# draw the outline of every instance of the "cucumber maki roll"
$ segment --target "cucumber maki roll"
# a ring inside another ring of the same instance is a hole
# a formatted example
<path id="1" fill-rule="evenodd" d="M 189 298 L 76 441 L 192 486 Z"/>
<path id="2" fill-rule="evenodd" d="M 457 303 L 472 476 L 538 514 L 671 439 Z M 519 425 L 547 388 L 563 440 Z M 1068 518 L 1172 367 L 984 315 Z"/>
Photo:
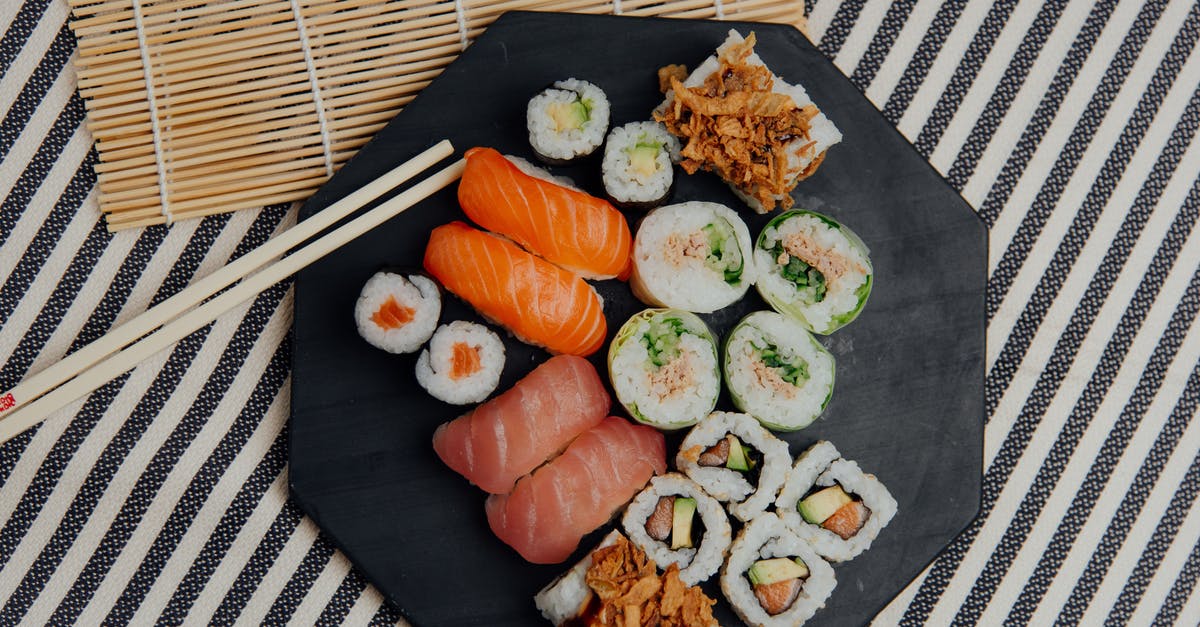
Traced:
<path id="1" fill-rule="evenodd" d="M 674 308 L 701 313 L 709 313 L 732 304 L 741 298 L 755 279 L 752 247 L 748 230 L 736 212 L 722 205 L 708 202 L 688 202 L 658 208 L 647 214 L 638 228 L 633 247 L 633 273 L 629 283 L 636 298 L 649 305 Z"/>
<path id="2" fill-rule="evenodd" d="M 650 485 L 635 497 L 627 508 L 621 522 L 628 537 L 662 568 L 674 563 L 680 567 L 679 579 L 686 585 L 694 585 L 706 580 L 718 571 L 732 539 L 731 527 L 724 509 L 719 502 L 709 495 L 696 483 L 678 472 L 651 478 Z"/>
<path id="3" fill-rule="evenodd" d="M 784 213 L 770 221 L 759 236 L 755 247 L 754 258 L 761 273 L 756 286 L 765 301 L 778 312 L 794 318 L 812 332 L 827 335 L 854 320 L 864 307 L 872 287 L 872 269 L 866 245 L 850 230 L 831 218 L 813 212 L 796 210 Z"/>
<path id="4" fill-rule="evenodd" d="M 606 193 L 611 200 L 620 207 L 635 209 L 649 209 L 662 204 L 670 194 L 674 179 L 673 161 L 679 160 L 680 142 L 660 124 L 653 122 L 634 122 L 613 129 L 606 140 L 602 171 L 602 178 Z"/>
<path id="5" fill-rule="evenodd" d="M 676 459 L 676 467 L 719 501 L 726 503 L 731 514 L 743 522 L 749 521 L 764 512 L 776 498 L 791 468 L 791 458 L 787 443 L 775 437 L 752 417 L 746 414 L 718 411 L 710 414 L 691 429 L 681 444 Z"/>
<path id="6" fill-rule="evenodd" d="M 714 408 L 720 391 L 720 378 L 715 339 L 701 318 L 684 311 L 669 309 L 648 309 L 634 315 L 619 330 L 611 343 L 608 355 L 609 375 L 617 398 L 635 420 L 660 429 L 672 430 L 691 426 Z"/>
<path id="7" fill-rule="evenodd" d="M 733 402 L 740 410 L 753 416 L 765 426 L 774 430 L 791 431 L 805 428 L 818 417 L 831 398 L 835 375 L 835 358 L 797 321 L 774 312 L 761 311 L 749 314 L 738 323 L 726 338 L 724 353 L 724 374 Z"/>
<path id="8" fill-rule="evenodd" d="M 739 617 L 747 624 L 762 627 L 800 626 L 822 608 L 836 586 L 834 569 L 774 514 L 766 513 L 752 520 L 742 531 L 732 545 L 729 557 L 721 572 L 720 582 L 722 591 Z"/>
<path id="9" fill-rule="evenodd" d="M 602 144 L 609 125 L 610 106 L 606 95 L 599 87 L 589 82 L 572 78 L 557 82 L 531 99 L 527 107 L 526 118 L 530 144 L 539 158 L 552 165 L 561 165 L 591 154 Z"/>

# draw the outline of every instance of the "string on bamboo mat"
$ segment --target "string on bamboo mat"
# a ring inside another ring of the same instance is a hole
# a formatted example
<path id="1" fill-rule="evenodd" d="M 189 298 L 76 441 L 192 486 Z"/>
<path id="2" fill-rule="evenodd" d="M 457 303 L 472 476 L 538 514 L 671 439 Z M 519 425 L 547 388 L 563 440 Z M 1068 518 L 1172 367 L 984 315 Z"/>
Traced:
<path id="1" fill-rule="evenodd" d="M 79 43 L 76 61 L 80 92 L 87 106 L 87 127 L 95 139 L 100 158 L 97 165 L 99 204 L 112 231 L 306 199 L 506 10 L 531 10 L 777 22 L 804 27 L 803 3 L 790 0 L 158 0 L 71 0 L 72 26 Z"/>

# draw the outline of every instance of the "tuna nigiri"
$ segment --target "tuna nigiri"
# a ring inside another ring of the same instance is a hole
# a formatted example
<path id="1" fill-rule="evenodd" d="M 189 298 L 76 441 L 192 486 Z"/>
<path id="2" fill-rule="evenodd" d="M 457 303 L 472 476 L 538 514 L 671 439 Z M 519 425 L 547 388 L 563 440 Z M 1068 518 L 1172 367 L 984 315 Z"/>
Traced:
<path id="1" fill-rule="evenodd" d="M 591 279 L 626 278 L 631 267 L 632 236 L 624 216 L 606 201 L 525 173 L 496 150 L 489 148 L 472 148 L 465 153 L 467 163 L 458 190 L 459 203 L 468 217 L 486 229 L 505 235 L 530 251 L 562 267 Z"/>
<path id="2" fill-rule="evenodd" d="M 445 464 L 487 492 L 500 495 L 511 491 L 518 479 L 561 451 L 577 436 L 600 423 L 608 413 L 611 401 L 594 367 L 583 358 L 564 355 L 553 357 L 535 369 L 510 389 L 467 414 L 438 427 L 433 436 L 434 449 Z"/>
<path id="3" fill-rule="evenodd" d="M 653 475 L 666 472 L 665 445 L 662 433 L 650 427 L 633 424 L 622 418 L 610 416 L 575 440 L 561 455 L 518 482 L 511 494 L 489 496 L 486 502 L 486 511 L 490 527 L 496 535 L 529 562 L 543 564 L 558 563 L 567 559 L 584 536 L 609 520 L 614 513 L 640 491 Z"/>
<path id="4" fill-rule="evenodd" d="M 594 289 L 577 276 L 527 252 L 510 242 L 456 221 L 433 229 L 425 253 L 424 268 L 450 291 L 468 302 L 487 318 L 507 328 L 525 342 L 544 347 L 554 353 L 588 356 L 598 350 L 605 339 L 606 324 L 600 299 Z"/>

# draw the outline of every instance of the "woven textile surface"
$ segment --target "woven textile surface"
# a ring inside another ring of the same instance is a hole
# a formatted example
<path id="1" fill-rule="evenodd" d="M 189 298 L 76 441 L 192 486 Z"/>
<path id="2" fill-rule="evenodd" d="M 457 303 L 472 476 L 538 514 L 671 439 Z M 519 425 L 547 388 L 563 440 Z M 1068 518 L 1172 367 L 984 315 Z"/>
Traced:
<path id="1" fill-rule="evenodd" d="M 1200 5 L 1194 1 L 820 0 L 808 3 L 809 35 L 970 203 L 990 228 L 984 490 L 981 517 L 876 619 L 881 624 L 1197 623 L 1200 612 L 1200 505 L 1200 323 L 1200 140 Z M 272 289 L 0 448 L 0 624 L 132 623 L 395 623 L 403 620 L 287 498 L 286 453 L 292 299 L 286 282 Z M 70 61 L 75 47 L 65 0 L 0 1 L 0 388 L 8 388 L 295 223 L 296 209 L 282 206 L 221 215 L 159 228 L 108 233 L 96 203 L 93 147 Z"/>

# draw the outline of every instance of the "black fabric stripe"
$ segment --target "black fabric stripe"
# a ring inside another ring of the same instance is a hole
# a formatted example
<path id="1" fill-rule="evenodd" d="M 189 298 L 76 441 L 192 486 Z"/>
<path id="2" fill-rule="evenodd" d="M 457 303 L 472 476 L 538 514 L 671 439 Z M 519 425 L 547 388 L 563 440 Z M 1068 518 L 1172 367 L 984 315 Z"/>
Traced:
<path id="1" fill-rule="evenodd" d="M 20 620 L 46 584 L 73 543 L 125 458 L 160 411 L 200 348 L 211 327 L 206 327 L 198 332 L 182 340 L 173 350 L 144 397 L 139 402 L 101 454 L 77 493 L 62 520 L 11 596 L 0 611 L 0 624 L 12 623 Z"/>
<path id="2" fill-rule="evenodd" d="M 1167 370 L 1165 366 L 1159 371 L 1155 370 L 1159 354 L 1156 350 L 1143 374 L 1136 392 L 1105 440 L 1086 477 L 1061 521 L 1037 566 L 1025 585 L 1020 597 L 1010 612 L 1009 619 L 1020 622 L 1029 620 L 1058 571 L 1106 485 L 1142 418 L 1145 410 L 1154 395 L 1145 396 L 1143 387 L 1151 375 L 1159 377 Z M 1182 210 L 1175 218 L 1165 238 L 1164 248 L 1160 248 L 1147 273 L 1148 278 L 1139 289 L 1151 282 L 1160 283 L 1153 288 L 1157 291 L 1169 270 L 1162 255 L 1168 246 L 1177 254 L 1200 214 L 1200 182 L 1193 189 Z M 1118 333 L 1124 332 L 1126 320 L 1117 325 Z M 1162 382 L 1156 378 L 1153 382 L 1155 390 Z M 1137 511 L 1121 509 L 1117 511 Z M 1092 559 L 1099 557 L 1099 552 Z"/>
<path id="3" fill-rule="evenodd" d="M 402 615 L 398 608 L 389 600 L 385 598 L 383 602 L 369 623 L 370 627 L 378 627 L 395 625 L 401 620 Z"/>
<path id="4" fill-rule="evenodd" d="M 926 77 L 967 3 L 963 2 L 946 2 L 941 4 L 916 50 L 903 72 L 882 110 L 882 115 L 894 125 L 898 124 Z"/>
<path id="5" fill-rule="evenodd" d="M 1136 149 L 1144 137 L 1171 86 L 1195 44 L 1200 20 L 1200 5 L 1194 5 L 1186 21 L 1122 131 L 1113 150 L 1106 159 L 1045 272 L 1039 280 L 1032 296 L 1025 305 L 987 377 L 986 406 L 990 415 L 1009 386 L 1045 316 L 1048 312 L 1101 212 L 1116 187 Z M 1033 247 L 1033 240 L 1018 241 L 1016 237 L 1004 254 L 998 268 L 989 282 L 987 299 L 991 305 L 995 293 L 1008 288 L 1022 260 Z M 1193 130 L 1196 123 L 1193 98 L 1183 118 Z M 1025 229 L 1038 219 L 1030 217 L 1025 219 L 1018 230 L 1018 238 L 1024 230 L 1027 236 L 1038 237 Z M 1062 185 L 1056 184 L 1055 199 L 1045 202 L 1056 203 L 1065 185 L 1065 178 Z M 1045 218 L 1053 211 L 1052 207 L 1035 201 L 1033 208 L 1046 207 Z"/>
<path id="6" fill-rule="evenodd" d="M 993 4 L 972 40 L 930 115 L 926 120 L 914 144 L 919 153 L 927 157 L 932 153 L 953 116 L 973 83 L 987 56 L 1016 5 L 1016 0 L 999 0 Z"/>
<path id="7" fill-rule="evenodd" d="M 1200 489 L 1200 455 L 1196 455 L 1178 489 L 1173 496 L 1164 515 L 1160 520 L 1146 548 L 1133 571 L 1127 579 L 1124 587 L 1106 620 L 1106 624 L 1127 624 L 1131 616 L 1175 537 L 1193 504 Z"/>
<path id="8" fill-rule="evenodd" d="M 75 37 L 65 23 L 60 29 L 44 56 L 34 70 L 0 123 L 0 160 L 4 159 L 12 148 L 14 143 L 42 103 L 54 82 L 63 71 L 76 47 Z"/>
<path id="9" fill-rule="evenodd" d="M 897 0 L 890 4 L 880 25 L 866 51 L 851 75 L 851 81 L 863 91 L 870 85 L 908 18 L 917 0 Z"/>
<path id="10" fill-rule="evenodd" d="M 1192 548 L 1185 563 L 1154 620 L 1154 625 L 1167 625 L 1178 624 L 1180 613 L 1193 591 L 1198 577 L 1200 577 L 1200 544 L 1195 544 Z M 1194 462 L 1193 468 L 1197 467 Z"/>
<path id="11" fill-rule="evenodd" d="M 6 75 L 12 64 L 36 27 L 39 20 L 49 5 L 50 0 L 25 0 L 4 35 L 0 40 L 0 76 Z"/>
<path id="12" fill-rule="evenodd" d="M 288 438 L 286 424 L 248 478 L 239 489 L 237 494 L 208 538 L 189 570 L 175 590 L 162 615 L 158 618 L 159 622 L 175 625 L 182 623 L 198 597 L 267 491 L 286 466 Z M 290 337 L 283 345 L 291 346 Z"/>
<path id="13" fill-rule="evenodd" d="M 288 500 L 265 534 L 246 565 L 237 577 L 210 620 L 210 624 L 230 624 L 234 623 L 269 569 L 301 521 L 302 513 L 293 501 Z"/>
<path id="14" fill-rule="evenodd" d="M 945 178 L 955 189 L 962 189 L 976 168 L 979 160 L 1008 111 L 1061 16 L 1067 4 L 1066 0 L 1056 0 L 1044 3 L 1029 28 L 1025 31 L 1024 38 L 1007 65 L 1001 78 L 981 112 Z"/>
<path id="15" fill-rule="evenodd" d="M 343 624 L 348 614 L 359 597 L 366 588 L 366 580 L 353 566 L 344 578 L 317 620 L 316 625 L 323 627 L 331 627 Z"/>
<path id="16" fill-rule="evenodd" d="M 1180 398 L 1141 465 L 1108 526 L 1060 612 L 1060 620 L 1079 620 L 1086 610 L 1118 552 L 1122 546 L 1166 464 L 1191 420 L 1200 397 L 1200 364 L 1193 369 Z M 1040 564 L 1032 580 L 1040 582 L 1039 576 L 1043 571 Z M 1045 591 L 1040 590 L 1036 601 Z M 1014 610 L 1021 608 L 1020 603 Z M 1048 582 L 1040 585 L 1048 586 Z"/>
<path id="17" fill-rule="evenodd" d="M 1085 22 L 1059 67 L 1029 122 L 977 211 L 990 229 L 995 223 L 1033 156 L 1037 147 L 1054 120 L 1061 106 L 1112 15 L 1116 3 L 1107 0 L 1095 3 Z"/>
<path id="18" fill-rule="evenodd" d="M 981 528 L 1004 485 L 1032 437 L 1037 425 L 1065 376 L 1111 285 L 1098 285 L 1098 279 L 1094 277 L 1083 299 L 1057 342 L 1053 353 L 1005 440 L 995 460 L 984 477 L 983 496 L 980 517 L 951 543 L 936 562 L 906 612 L 904 622 L 909 625 L 922 622 L 936 603 Z M 996 382 L 990 375 L 985 384 L 985 397 L 999 396 Z M 1083 244 L 1077 239 L 1064 242 L 1056 257 L 1068 247 L 1078 250 Z M 1072 231 L 1076 231 L 1076 225 L 1085 220 L 1089 205 L 1085 204 L 1072 225 Z M 1017 327 L 1013 336 L 1026 332 L 1031 338 L 1034 330 Z M 989 403 L 989 417 L 994 408 L 994 403 Z M 1043 299 L 1053 295 L 1041 294 Z"/>
<path id="19" fill-rule="evenodd" d="M 255 343 L 280 305 L 290 286 L 290 281 L 273 286 L 258 296 L 242 319 L 196 399 L 142 471 L 120 510 L 112 521 L 88 562 L 52 616 L 51 623 L 64 624 L 75 622 L 97 588 L 94 582 L 102 581 L 123 549 L 171 471 L 205 425 L 240 371 Z"/>
<path id="20" fill-rule="evenodd" d="M 857 20 L 867 0 L 844 0 L 839 6 L 834 17 L 822 37 L 818 45 L 819 49 L 830 59 L 835 58 Z"/>
<path id="21" fill-rule="evenodd" d="M 333 544 L 320 532 L 299 566 L 289 579 L 286 585 L 280 592 L 263 620 L 264 624 L 281 625 L 289 622 L 297 608 L 307 595 L 334 553 Z"/>

